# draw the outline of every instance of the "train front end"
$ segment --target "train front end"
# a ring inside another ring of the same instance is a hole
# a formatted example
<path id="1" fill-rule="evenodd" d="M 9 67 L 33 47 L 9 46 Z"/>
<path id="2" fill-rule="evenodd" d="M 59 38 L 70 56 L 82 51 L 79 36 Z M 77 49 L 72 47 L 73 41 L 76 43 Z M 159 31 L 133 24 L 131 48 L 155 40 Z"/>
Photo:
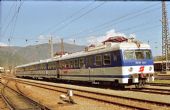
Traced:
<path id="1" fill-rule="evenodd" d="M 137 86 L 143 86 L 147 83 L 149 82 L 153 82 L 154 80 L 154 72 L 153 59 L 150 47 L 148 44 L 127 43 L 122 46 L 123 47 L 122 52 L 122 74 L 128 76 L 128 78 L 124 78 L 123 81 L 123 82 L 128 84 L 129 85 L 135 84 Z"/>

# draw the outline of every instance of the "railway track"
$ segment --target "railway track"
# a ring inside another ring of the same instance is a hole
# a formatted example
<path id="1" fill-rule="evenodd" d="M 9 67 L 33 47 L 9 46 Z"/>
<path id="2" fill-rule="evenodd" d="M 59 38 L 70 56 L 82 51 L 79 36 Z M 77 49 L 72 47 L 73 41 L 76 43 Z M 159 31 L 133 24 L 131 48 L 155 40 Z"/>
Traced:
<path id="1" fill-rule="evenodd" d="M 141 89 L 130 89 L 130 91 L 141 92 L 145 93 L 154 94 L 166 95 L 170 95 L 170 90 L 165 89 L 151 88 L 143 88 Z"/>
<path id="2" fill-rule="evenodd" d="M 1 92 L 1 95 L 0 95 L 3 100 L 7 106 L 10 110 L 15 110 L 16 106 L 15 108 L 8 99 L 9 98 L 6 98 L 4 94 Z"/>
<path id="3" fill-rule="evenodd" d="M 10 93 L 14 92 L 12 93 L 17 94 L 18 94 L 24 103 L 28 103 L 29 107 L 24 108 L 24 109 L 28 109 L 41 110 L 50 110 L 48 108 L 43 105 L 42 105 L 38 103 L 33 100 L 32 100 L 29 98 L 20 93 L 19 93 L 13 89 L 12 89 L 7 86 L 3 84 L 2 85 L 4 86 L 2 90 L 1 88 L 1 96 L 9 109 L 12 110 L 18 110 L 22 109 L 18 106 L 17 105 L 17 104 L 13 102 L 15 101 L 11 101 L 9 96 L 7 95 L 5 95 L 5 93 L 6 89 L 10 89 L 8 91 L 10 90 Z M 21 104 L 20 106 L 22 106 Z"/>
<path id="4" fill-rule="evenodd" d="M 6 104 L 6 107 L 10 110 L 15 110 L 15 108 L 12 104 L 6 96 L 5 98 L 4 91 L 1 87 L 1 92 L 0 96 L 5 104 Z M 2 85 L 1 81 L 0 84 Z"/>
<path id="5" fill-rule="evenodd" d="M 162 83 L 149 83 L 149 85 L 154 86 L 161 86 L 166 87 L 170 87 L 170 84 Z"/>
<path id="6" fill-rule="evenodd" d="M 50 90 L 52 91 L 61 92 L 59 93 L 64 93 L 66 94 L 69 89 L 73 90 L 76 97 L 79 97 L 88 99 L 93 100 L 110 104 L 118 105 L 124 107 L 132 109 L 139 109 L 143 110 L 154 109 L 160 108 L 164 109 L 164 107 L 170 107 L 170 103 L 166 103 L 153 101 L 141 99 L 132 98 L 128 97 L 119 96 L 111 94 L 101 93 L 102 92 L 97 92 L 86 90 L 84 90 L 76 88 L 63 87 L 54 85 L 50 85 L 45 83 L 36 82 L 25 80 L 15 79 L 16 82 L 20 83 L 37 87 Z M 144 105 L 146 106 L 143 106 Z"/>

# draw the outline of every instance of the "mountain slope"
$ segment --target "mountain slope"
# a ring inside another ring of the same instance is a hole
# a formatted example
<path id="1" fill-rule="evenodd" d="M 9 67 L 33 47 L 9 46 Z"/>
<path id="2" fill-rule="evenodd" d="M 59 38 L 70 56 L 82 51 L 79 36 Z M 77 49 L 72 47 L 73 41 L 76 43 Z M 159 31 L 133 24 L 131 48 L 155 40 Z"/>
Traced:
<path id="1" fill-rule="evenodd" d="M 1 47 L 0 50 L 0 66 L 4 66 L 6 67 L 9 65 L 7 64 L 14 66 L 21 64 L 23 64 L 31 62 L 38 61 L 42 59 L 45 59 L 50 58 L 50 49 L 49 44 L 45 43 L 47 44 L 42 44 L 29 46 L 25 47 Z M 84 50 L 85 46 L 81 46 L 72 44 L 64 43 L 64 48 L 66 52 L 70 52 L 71 53 Z M 60 44 L 55 44 L 53 45 L 54 49 L 53 48 L 54 52 L 54 53 L 59 52 L 60 52 Z"/>

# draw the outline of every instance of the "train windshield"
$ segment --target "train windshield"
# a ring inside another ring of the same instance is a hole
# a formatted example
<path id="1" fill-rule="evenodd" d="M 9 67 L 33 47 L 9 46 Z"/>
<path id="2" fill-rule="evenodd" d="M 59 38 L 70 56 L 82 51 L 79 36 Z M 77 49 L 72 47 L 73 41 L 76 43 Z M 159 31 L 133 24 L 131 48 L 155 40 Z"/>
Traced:
<path id="1" fill-rule="evenodd" d="M 150 59 L 152 58 L 151 51 L 149 50 L 125 50 L 124 53 L 124 59 L 127 60 L 137 60 Z"/>

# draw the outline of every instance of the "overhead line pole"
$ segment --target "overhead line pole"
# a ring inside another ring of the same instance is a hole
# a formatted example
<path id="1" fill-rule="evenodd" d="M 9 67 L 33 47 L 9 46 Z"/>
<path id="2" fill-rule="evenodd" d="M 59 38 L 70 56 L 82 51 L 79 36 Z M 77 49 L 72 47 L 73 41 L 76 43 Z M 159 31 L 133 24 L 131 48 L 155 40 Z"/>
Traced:
<path id="1" fill-rule="evenodd" d="M 168 21 L 167 14 L 166 5 L 165 0 L 163 0 L 162 3 L 162 57 L 165 56 L 165 67 L 162 59 L 162 71 L 168 72 L 166 71 L 169 70 L 169 65 L 168 67 L 169 62 L 168 57 L 170 44 L 169 40 L 170 42 L 169 35 Z"/>
<path id="2" fill-rule="evenodd" d="M 63 56 L 64 52 L 64 47 L 63 38 L 61 38 L 61 53 Z"/>
<path id="3" fill-rule="evenodd" d="M 49 42 L 50 46 L 50 53 L 52 59 L 54 55 L 53 54 L 53 40 L 51 35 Z"/>

